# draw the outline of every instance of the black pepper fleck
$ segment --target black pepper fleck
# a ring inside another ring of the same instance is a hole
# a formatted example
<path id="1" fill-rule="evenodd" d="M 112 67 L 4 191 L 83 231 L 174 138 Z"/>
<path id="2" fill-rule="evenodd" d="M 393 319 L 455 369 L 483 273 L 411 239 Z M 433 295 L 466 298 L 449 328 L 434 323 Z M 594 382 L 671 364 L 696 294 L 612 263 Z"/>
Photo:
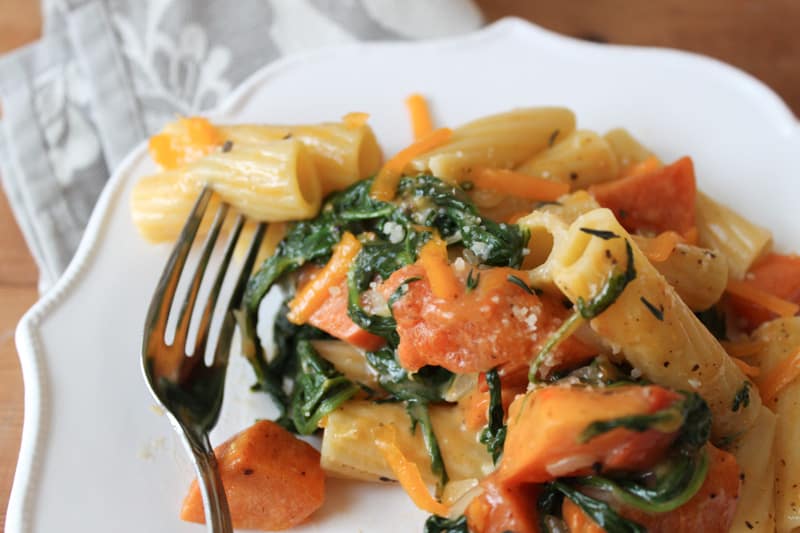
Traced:
<path id="1" fill-rule="evenodd" d="M 252 475 L 254 472 L 254 470 L 249 468 L 245 468 L 242 473 L 247 476 Z"/>

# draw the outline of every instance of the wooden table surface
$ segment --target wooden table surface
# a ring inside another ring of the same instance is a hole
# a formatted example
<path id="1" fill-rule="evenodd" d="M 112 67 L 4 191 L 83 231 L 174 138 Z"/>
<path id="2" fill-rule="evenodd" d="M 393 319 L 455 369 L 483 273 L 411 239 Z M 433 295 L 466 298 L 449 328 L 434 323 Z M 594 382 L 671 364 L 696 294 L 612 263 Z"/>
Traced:
<path id="1" fill-rule="evenodd" d="M 793 0 L 655 0 L 647 3 L 636 0 L 573 0 L 569 2 L 551 2 L 544 0 L 478 0 L 489 21 L 511 14 L 527 18 L 543 26 L 565 34 L 599 42 L 667 46 L 704 53 L 738 66 L 765 81 L 787 101 L 796 114 L 800 114 L 800 40 L 795 32 L 800 22 L 800 2 Z M 23 411 L 23 385 L 13 340 L 14 327 L 21 316 L 37 299 L 37 271 L 0 188 L 0 514 L 0 529 L 5 525 L 5 509 L 18 451 Z M 11 50 L 37 38 L 40 32 L 40 16 L 37 0 L 0 0 L 0 53 Z"/>

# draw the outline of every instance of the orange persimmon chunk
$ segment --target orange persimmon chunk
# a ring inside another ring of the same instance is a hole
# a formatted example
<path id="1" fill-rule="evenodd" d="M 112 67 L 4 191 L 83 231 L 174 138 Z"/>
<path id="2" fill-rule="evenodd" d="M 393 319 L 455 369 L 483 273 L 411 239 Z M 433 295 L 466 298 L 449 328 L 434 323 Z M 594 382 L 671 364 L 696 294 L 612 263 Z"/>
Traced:
<path id="1" fill-rule="evenodd" d="M 649 232 L 660 233 L 672 230 L 684 236 L 695 226 L 695 211 L 696 187 L 693 163 L 690 158 L 684 157 L 672 164 L 650 173 L 632 176 L 592 186 L 588 189 L 601 206 L 610 208 L 625 229 L 631 232 Z"/>
<path id="2" fill-rule="evenodd" d="M 483 492 L 472 501 L 465 512 L 470 531 L 476 533 L 504 533 L 510 531 L 517 533 L 537 533 L 539 529 L 538 524 L 537 499 L 541 491 L 540 487 L 533 485 L 518 486 L 512 487 L 497 483 L 495 476 L 491 475 L 481 482 Z"/>
<path id="3" fill-rule="evenodd" d="M 709 444 L 707 448 L 709 455 L 709 468 L 705 481 L 699 490 L 688 502 L 676 509 L 667 513 L 649 514 L 637 509 L 625 508 L 620 510 L 621 515 L 642 525 L 650 533 L 700 532 L 707 533 L 725 533 L 729 531 L 733 522 L 740 486 L 740 468 L 734 456 Z"/>
<path id="4" fill-rule="evenodd" d="M 379 290 L 387 301 L 404 281 L 414 278 L 419 278 L 408 284 L 406 294 L 393 303 L 392 308 L 400 340 L 398 355 L 401 365 L 408 370 L 415 371 L 426 365 L 437 365 L 457 373 L 484 372 L 501 365 L 524 367 L 527 373 L 527 364 L 538 353 L 538 349 L 569 313 L 560 302 L 520 286 L 528 276 L 523 272 L 505 267 L 492 268 L 472 271 L 473 288 L 469 290 L 464 286 L 470 270 L 454 268 L 454 272 L 463 288 L 455 298 L 440 298 L 434 293 L 428 272 L 419 262 L 394 272 Z M 553 362 L 560 362 L 565 359 L 584 360 L 596 353 L 590 350 L 580 350 L 568 353 L 554 350 Z"/>
<path id="5" fill-rule="evenodd" d="M 307 323 L 337 338 L 347 342 L 355 346 L 369 351 L 373 351 L 379 348 L 385 343 L 384 339 L 368 332 L 354 323 L 348 314 L 348 303 L 347 282 L 345 278 L 336 286 L 330 287 L 328 297 L 321 305 L 309 318 Z"/>
<path id="6" fill-rule="evenodd" d="M 322 505 L 324 499 L 325 475 L 320 465 L 320 455 L 312 446 L 296 438 L 289 432 L 273 422 L 260 421 L 217 447 L 215 451 L 233 522 L 235 528 L 271 531 L 287 529 L 300 524 Z M 184 501 L 180 516 L 185 521 L 205 523 L 204 510 L 198 484 L 194 480 Z"/>
<path id="7" fill-rule="evenodd" d="M 586 442 L 581 442 L 580 435 L 593 422 L 640 414 L 649 414 L 666 408 L 682 397 L 676 393 L 652 384 L 652 386 L 628 386 L 606 389 L 553 386 L 546 387 L 517 398 L 510 407 L 508 419 L 508 431 L 502 460 L 496 474 L 503 483 L 510 484 L 547 482 L 562 476 L 587 475 L 595 471 L 640 470 L 651 466 L 660 459 L 675 437 L 676 433 L 666 433 L 652 429 L 640 432 L 617 428 L 597 436 Z"/>

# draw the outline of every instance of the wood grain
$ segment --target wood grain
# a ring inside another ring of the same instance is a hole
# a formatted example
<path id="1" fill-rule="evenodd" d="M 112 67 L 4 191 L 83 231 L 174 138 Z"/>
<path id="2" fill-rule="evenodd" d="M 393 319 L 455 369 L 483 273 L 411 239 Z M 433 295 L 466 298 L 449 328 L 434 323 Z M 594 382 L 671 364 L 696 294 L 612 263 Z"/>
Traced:
<path id="1" fill-rule="evenodd" d="M 565 2 L 538 0 L 477 0 L 489 20 L 511 15 L 523 17 L 545 27 L 568 35 L 600 42 L 672 47 L 707 54 L 742 68 L 766 82 L 787 101 L 796 114 L 800 114 L 800 43 L 796 33 L 800 16 L 800 0 L 654 0 L 646 2 L 639 0 L 572 0 Z M 0 333 L 0 529 L 4 528 L 6 505 L 18 451 L 22 420 L 22 382 L 12 333 L 21 315 L 36 300 L 36 269 L 12 216 L 4 195 L 0 189 Z M 40 32 L 39 2 L 35 0 L 0 0 L 0 53 L 13 49 L 37 38 Z"/>
<path id="2" fill-rule="evenodd" d="M 599 42 L 669 47 L 705 54 L 737 66 L 762 80 L 784 98 L 796 115 L 800 115 L 800 40 L 797 33 L 800 26 L 800 2 L 793 0 L 650 0 L 573 0 L 562 2 L 539 0 L 477 0 L 489 20 L 514 15 L 530 20 L 541 26 L 567 35 Z"/>
<path id="3" fill-rule="evenodd" d="M 23 412 L 23 386 L 19 363 L 14 343 L 14 328 L 22 315 L 39 297 L 36 285 L 38 277 L 35 265 L 10 210 L 5 194 L 0 187 L 0 305 L 0 379 L 0 531 L 5 529 L 6 508 L 15 469 L 21 435 Z M 38 0 L 0 0 L 0 53 L 11 50 L 36 39 L 40 34 L 41 21 Z M 0 102 L 0 117 L 2 117 L 2 102 Z"/>

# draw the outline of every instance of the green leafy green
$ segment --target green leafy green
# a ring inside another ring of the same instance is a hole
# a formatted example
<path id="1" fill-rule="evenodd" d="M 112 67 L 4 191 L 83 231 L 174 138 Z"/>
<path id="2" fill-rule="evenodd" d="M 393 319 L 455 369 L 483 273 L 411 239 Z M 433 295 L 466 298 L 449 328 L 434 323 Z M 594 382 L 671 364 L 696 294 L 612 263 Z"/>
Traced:
<path id="1" fill-rule="evenodd" d="M 575 483 L 610 493 L 620 502 L 631 507 L 650 513 L 662 513 L 671 511 L 685 504 L 699 491 L 705 480 L 709 465 L 708 453 L 704 450 L 699 453 L 691 455 L 681 453 L 675 454 L 659 465 L 646 484 L 628 480 L 614 480 L 599 476 L 591 476 L 575 479 Z"/>
<path id="2" fill-rule="evenodd" d="M 529 294 L 533 295 L 535 292 L 530 286 L 517 276 L 513 275 L 509 275 L 507 278 L 508 281 L 516 285 L 525 291 Z"/>
<path id="3" fill-rule="evenodd" d="M 710 409 L 702 397 L 695 393 L 683 393 L 682 399 L 661 410 L 648 414 L 624 416 L 612 419 L 593 422 L 579 435 L 579 442 L 585 443 L 607 432 L 617 428 L 624 428 L 632 431 L 643 432 L 652 429 L 667 433 L 679 431 L 679 435 L 676 440 L 677 445 L 688 453 L 696 451 L 706 443 L 710 435 L 711 417 Z"/>
<path id="4" fill-rule="evenodd" d="M 469 292 L 477 288 L 479 283 L 481 274 L 479 273 L 475 276 L 473 276 L 474 272 L 474 269 L 470 269 L 470 270 L 465 281 L 466 291 Z"/>
<path id="5" fill-rule="evenodd" d="M 410 400 L 406 402 L 406 410 L 412 422 L 412 433 L 414 433 L 417 427 L 421 428 L 424 443 L 429 456 L 431 457 L 431 470 L 434 475 L 438 477 L 437 492 L 440 494 L 448 480 L 448 476 L 430 417 L 429 408 L 427 403 L 415 400 Z"/>
<path id="6" fill-rule="evenodd" d="M 587 303 L 579 296 L 576 302 L 576 306 L 582 317 L 587 320 L 593 319 L 604 311 L 615 302 L 628 284 L 636 278 L 636 272 L 632 248 L 630 242 L 625 240 L 627 264 L 625 271 L 621 273 L 611 275 L 598 294 L 593 297 Z"/>
<path id="7" fill-rule="evenodd" d="M 495 465 L 502 453 L 507 432 L 507 428 L 504 423 L 504 412 L 502 402 L 502 392 L 500 379 L 496 369 L 492 369 L 485 374 L 490 396 L 488 411 L 488 421 L 486 426 L 482 431 L 480 435 L 480 442 L 486 445 L 489 452 L 492 456 Z"/>
<path id="8" fill-rule="evenodd" d="M 604 240 L 610 240 L 615 238 L 619 238 L 620 236 L 613 232 L 605 230 L 600 230 L 583 227 L 579 228 L 581 232 L 600 238 Z"/>
<path id="9" fill-rule="evenodd" d="M 337 408 L 360 390 L 358 386 L 350 381 L 335 369 L 332 364 L 320 357 L 309 341 L 303 340 L 297 343 L 298 366 L 291 398 L 289 413 L 292 422 L 298 433 L 307 435 L 317 431 L 319 421 L 325 416 Z"/>
<path id="10" fill-rule="evenodd" d="M 464 515 L 454 519 L 450 519 L 432 514 L 425 522 L 424 533 L 469 533 L 466 517 Z"/>
<path id="11" fill-rule="evenodd" d="M 625 519 L 614 510 L 608 503 L 591 497 L 584 494 L 569 484 L 559 480 L 549 483 L 549 486 L 558 491 L 571 500 L 588 516 L 608 533 L 646 533 L 646 528 L 635 522 Z"/>

